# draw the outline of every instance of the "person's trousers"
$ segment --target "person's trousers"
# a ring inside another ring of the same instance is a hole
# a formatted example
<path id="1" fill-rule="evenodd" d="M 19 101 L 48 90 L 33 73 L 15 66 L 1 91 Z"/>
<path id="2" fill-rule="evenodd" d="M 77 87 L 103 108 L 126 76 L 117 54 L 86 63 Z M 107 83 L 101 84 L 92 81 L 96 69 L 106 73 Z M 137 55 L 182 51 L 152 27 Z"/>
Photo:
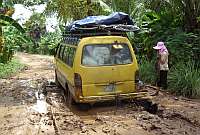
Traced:
<path id="1" fill-rule="evenodd" d="M 167 75 L 168 71 L 160 70 L 160 73 L 159 78 L 157 82 L 157 86 L 161 87 L 165 89 L 167 89 Z"/>

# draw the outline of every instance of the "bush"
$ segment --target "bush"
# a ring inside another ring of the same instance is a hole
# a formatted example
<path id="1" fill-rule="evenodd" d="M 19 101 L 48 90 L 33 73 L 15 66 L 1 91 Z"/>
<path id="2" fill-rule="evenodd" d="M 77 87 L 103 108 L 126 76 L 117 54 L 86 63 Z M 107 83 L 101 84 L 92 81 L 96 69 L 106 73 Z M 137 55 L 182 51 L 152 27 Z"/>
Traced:
<path id="1" fill-rule="evenodd" d="M 186 63 L 181 62 L 172 67 L 172 69 L 170 69 L 168 80 L 169 80 L 169 87 L 171 91 L 177 93 L 175 94 L 182 95 L 188 97 L 200 97 L 200 69 L 196 67 L 199 67 L 197 66 L 196 66 L 194 61 L 190 61 Z"/>
<path id="2" fill-rule="evenodd" d="M 13 74 L 17 72 L 23 68 L 25 66 L 20 63 L 19 62 L 18 60 L 14 59 L 10 61 L 6 64 L 0 63 L 0 78 L 3 78 L 8 77 Z"/>
<path id="3" fill-rule="evenodd" d="M 139 68 L 140 77 L 140 81 L 141 80 L 146 83 L 148 83 L 155 84 L 156 78 L 156 74 L 155 67 L 153 62 L 150 62 L 146 60 L 142 60 L 142 61 Z"/>

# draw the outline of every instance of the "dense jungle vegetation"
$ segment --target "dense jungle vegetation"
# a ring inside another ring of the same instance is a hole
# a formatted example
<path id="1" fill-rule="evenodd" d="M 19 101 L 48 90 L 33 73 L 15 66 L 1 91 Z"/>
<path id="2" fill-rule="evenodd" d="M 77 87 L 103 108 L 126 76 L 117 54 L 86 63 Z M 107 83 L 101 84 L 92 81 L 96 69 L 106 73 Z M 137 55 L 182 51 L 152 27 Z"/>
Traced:
<path id="1" fill-rule="evenodd" d="M 52 55 L 56 46 L 59 42 L 65 25 L 74 20 L 81 19 L 89 15 L 107 15 L 113 12 L 120 11 L 127 13 L 133 18 L 136 24 L 140 27 L 140 31 L 136 33 L 130 33 L 128 34 L 133 46 L 137 47 L 138 49 L 137 55 L 140 66 L 140 75 L 142 82 L 154 84 L 156 73 L 154 68 L 154 64 L 156 59 L 156 51 L 151 47 L 155 46 L 158 41 L 164 41 L 169 51 L 170 55 L 169 61 L 170 69 L 168 80 L 169 84 L 169 90 L 178 94 L 191 97 L 200 97 L 200 51 L 200 4 L 199 0 L 25 0 L 0 0 L 0 55 L 0 61 L 1 65 L 7 63 L 12 59 L 14 52 L 19 51 L 31 53 L 45 54 Z M 16 22 L 18 21 L 12 19 L 12 14 L 15 12 L 14 7 L 15 4 L 22 4 L 28 7 L 31 6 L 41 4 L 46 4 L 46 7 L 43 13 L 33 13 L 29 20 L 28 20 L 21 26 Z M 59 21 L 59 28 L 54 32 L 47 32 L 45 27 L 46 17 L 55 16 L 56 15 Z"/>

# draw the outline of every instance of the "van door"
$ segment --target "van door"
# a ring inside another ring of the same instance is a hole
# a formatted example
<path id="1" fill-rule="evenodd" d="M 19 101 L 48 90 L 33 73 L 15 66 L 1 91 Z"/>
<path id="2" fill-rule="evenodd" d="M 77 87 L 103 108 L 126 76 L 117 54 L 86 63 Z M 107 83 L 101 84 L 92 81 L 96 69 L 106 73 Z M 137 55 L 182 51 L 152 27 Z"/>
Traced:
<path id="1" fill-rule="evenodd" d="M 137 69 L 137 63 L 134 55 L 131 53 L 130 48 L 127 44 L 94 44 L 92 45 L 86 45 L 83 49 L 82 62 L 79 73 L 81 74 L 82 80 L 82 85 L 83 96 L 98 96 L 111 94 L 124 93 L 134 92 L 135 90 L 135 79 L 134 81 L 135 72 Z"/>

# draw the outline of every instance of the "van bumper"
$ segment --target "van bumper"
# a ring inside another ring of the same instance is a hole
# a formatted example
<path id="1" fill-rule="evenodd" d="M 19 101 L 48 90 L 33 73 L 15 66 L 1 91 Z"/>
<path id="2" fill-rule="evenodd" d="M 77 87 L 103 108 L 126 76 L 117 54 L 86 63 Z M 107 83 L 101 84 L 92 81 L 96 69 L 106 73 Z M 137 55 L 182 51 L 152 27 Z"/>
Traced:
<path id="1" fill-rule="evenodd" d="M 147 94 L 149 93 L 145 92 L 137 92 L 132 93 L 128 93 L 124 94 L 119 93 L 114 95 L 97 96 L 90 96 L 86 97 L 80 96 L 79 98 L 79 102 L 82 103 L 92 103 L 96 102 L 111 101 L 116 99 L 116 98 L 120 100 L 131 99 L 151 99 L 152 97 Z"/>

